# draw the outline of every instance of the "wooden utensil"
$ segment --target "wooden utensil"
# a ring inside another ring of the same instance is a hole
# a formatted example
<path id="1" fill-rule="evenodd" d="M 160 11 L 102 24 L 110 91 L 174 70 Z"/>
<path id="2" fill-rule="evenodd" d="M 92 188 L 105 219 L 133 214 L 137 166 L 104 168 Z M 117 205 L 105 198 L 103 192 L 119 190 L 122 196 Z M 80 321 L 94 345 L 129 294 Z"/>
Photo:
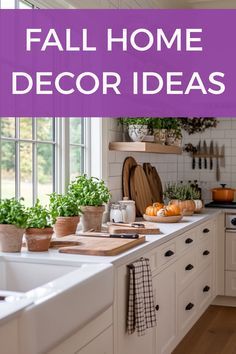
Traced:
<path id="1" fill-rule="evenodd" d="M 136 160 L 132 157 L 127 157 L 124 162 L 123 164 L 122 175 L 122 189 L 123 197 L 127 197 L 130 199 L 131 199 L 130 188 L 130 175 L 131 169 L 135 166 L 137 166 L 137 164 Z"/>
<path id="2" fill-rule="evenodd" d="M 203 146 L 203 152 L 205 156 L 204 157 L 204 168 L 207 169 L 207 158 L 206 158 L 208 151 L 206 142 L 204 139 Z"/>
<path id="3" fill-rule="evenodd" d="M 154 224 L 152 223 L 151 222 L 149 226 L 148 223 L 145 223 L 145 227 L 139 228 L 138 229 L 131 227 L 124 227 L 112 225 L 109 225 L 108 229 L 110 234 L 121 234 L 125 233 L 136 232 L 140 234 L 154 234 L 152 235 L 160 234 L 160 229 Z"/>
<path id="4" fill-rule="evenodd" d="M 137 216 L 141 216 L 143 215 L 145 211 L 147 206 L 152 204 L 153 202 L 152 195 L 146 175 L 142 167 L 138 165 L 132 168 L 130 176 L 130 187 L 131 197 L 133 201 L 134 199 L 136 206 L 136 212 Z"/>
<path id="5" fill-rule="evenodd" d="M 224 168 L 225 166 L 225 146 L 224 144 L 221 148 L 221 155 L 220 162 L 220 166 Z"/>
<path id="6" fill-rule="evenodd" d="M 63 247 L 59 249 L 60 254 L 61 253 L 77 254 L 86 255 L 109 256 L 114 256 L 118 254 L 126 251 L 145 242 L 145 236 L 141 235 L 138 239 L 133 239 L 111 238 L 85 237 L 79 237 L 80 244 L 78 246 L 68 247 Z"/>

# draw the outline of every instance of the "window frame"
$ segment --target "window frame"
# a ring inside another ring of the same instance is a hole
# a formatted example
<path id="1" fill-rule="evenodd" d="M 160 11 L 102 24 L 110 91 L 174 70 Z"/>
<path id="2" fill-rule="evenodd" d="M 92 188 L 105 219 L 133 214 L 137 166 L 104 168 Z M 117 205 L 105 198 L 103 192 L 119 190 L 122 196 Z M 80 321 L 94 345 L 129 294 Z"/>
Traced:
<path id="1" fill-rule="evenodd" d="M 32 202 L 35 203 L 37 196 L 37 186 L 38 182 L 37 177 L 37 160 L 36 156 L 38 144 L 43 144 L 47 143 L 53 145 L 53 157 L 54 161 L 53 168 L 53 190 L 58 193 L 65 193 L 67 189 L 70 179 L 70 118 L 52 118 L 54 122 L 53 141 L 38 140 L 36 136 L 36 121 L 37 117 L 32 118 L 32 119 L 32 139 L 28 139 L 20 138 L 19 134 L 20 130 L 20 122 L 19 118 L 15 118 L 15 137 L 2 137 L 0 133 L 0 141 L 7 141 L 15 143 L 15 198 L 19 199 L 20 195 L 20 163 L 19 159 L 20 153 L 20 143 L 24 142 L 32 144 L 32 187 L 33 189 L 32 194 L 33 198 Z M 83 173 L 90 175 L 91 157 L 90 141 L 91 119 L 76 117 L 79 119 L 84 119 L 84 133 L 83 144 L 75 144 L 81 149 L 82 147 L 84 159 Z M 2 187 L 1 172 L 0 175 L 0 198 L 2 194 Z"/>

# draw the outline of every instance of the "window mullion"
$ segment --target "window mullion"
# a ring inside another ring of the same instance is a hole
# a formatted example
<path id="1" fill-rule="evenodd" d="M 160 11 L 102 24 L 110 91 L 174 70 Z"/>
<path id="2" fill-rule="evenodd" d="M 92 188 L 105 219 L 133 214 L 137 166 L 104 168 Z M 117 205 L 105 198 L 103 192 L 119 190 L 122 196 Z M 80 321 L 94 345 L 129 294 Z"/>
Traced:
<path id="1" fill-rule="evenodd" d="M 33 204 L 35 203 L 38 196 L 38 177 L 37 158 L 37 145 L 35 141 L 36 141 L 36 118 L 32 118 L 32 136 L 33 140 L 32 147 L 32 182 L 33 194 L 32 192 L 33 200 Z"/>
<path id="2" fill-rule="evenodd" d="M 20 122 L 19 118 L 15 118 L 15 136 L 16 140 L 15 145 L 15 196 L 18 200 L 20 197 L 20 175 L 20 140 L 19 142 L 20 134 Z"/>

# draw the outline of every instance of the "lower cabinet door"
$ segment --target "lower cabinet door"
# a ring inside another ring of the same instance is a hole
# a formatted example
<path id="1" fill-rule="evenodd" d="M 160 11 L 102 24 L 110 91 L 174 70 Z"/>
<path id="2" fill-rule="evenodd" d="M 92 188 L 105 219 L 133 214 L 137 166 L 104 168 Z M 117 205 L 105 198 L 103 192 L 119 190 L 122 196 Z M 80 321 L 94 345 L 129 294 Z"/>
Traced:
<path id="1" fill-rule="evenodd" d="M 154 277 L 153 281 L 154 287 L 157 316 L 156 341 L 158 354 L 167 354 L 171 353 L 176 344 L 177 333 L 176 320 L 176 272 L 175 267 L 171 266 L 163 271 L 161 273 Z"/>
<path id="2" fill-rule="evenodd" d="M 77 352 L 75 353 L 78 354 L 113 354 L 113 342 L 112 337 L 113 339 L 112 327 L 110 327 L 107 329 L 94 339 L 88 344 Z"/>
<path id="3" fill-rule="evenodd" d="M 198 302 L 197 292 L 195 284 L 195 282 L 192 282 L 178 297 L 178 325 L 179 333 L 181 338 L 185 335 L 195 322 L 195 318 L 197 314 Z"/>
<path id="4" fill-rule="evenodd" d="M 228 296 L 236 296 L 236 271 L 225 271 L 225 295 Z"/>

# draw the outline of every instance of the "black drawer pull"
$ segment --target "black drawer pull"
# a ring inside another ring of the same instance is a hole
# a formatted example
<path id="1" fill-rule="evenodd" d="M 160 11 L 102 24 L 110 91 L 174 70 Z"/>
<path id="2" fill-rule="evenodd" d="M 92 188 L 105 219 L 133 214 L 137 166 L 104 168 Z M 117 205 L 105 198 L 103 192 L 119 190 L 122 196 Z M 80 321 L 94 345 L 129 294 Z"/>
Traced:
<path id="1" fill-rule="evenodd" d="M 174 255 L 174 252 L 170 250 L 168 250 L 165 254 L 164 256 L 166 257 L 170 257 L 170 256 Z"/>
<path id="2" fill-rule="evenodd" d="M 185 268 L 186 271 L 189 271 L 193 269 L 195 267 L 191 264 L 188 264 Z"/>
<path id="3" fill-rule="evenodd" d="M 211 231 L 207 228 L 204 228 L 203 230 L 203 234 L 204 232 L 205 234 L 210 232 Z"/>
<path id="4" fill-rule="evenodd" d="M 206 250 L 203 252 L 203 256 L 206 256 L 210 254 L 210 251 Z"/>
<path id="5" fill-rule="evenodd" d="M 210 288 L 208 285 L 203 288 L 203 292 L 207 292 L 211 289 Z"/>
<path id="6" fill-rule="evenodd" d="M 193 239 L 189 238 L 188 237 L 185 241 L 186 244 L 189 244 L 193 242 Z"/>
<path id="7" fill-rule="evenodd" d="M 155 308 L 157 312 L 159 309 L 159 305 L 155 305 L 157 306 Z"/>
<path id="8" fill-rule="evenodd" d="M 193 303 L 189 303 L 185 308 L 186 312 L 187 311 L 191 310 L 194 306 L 194 304 Z"/>

